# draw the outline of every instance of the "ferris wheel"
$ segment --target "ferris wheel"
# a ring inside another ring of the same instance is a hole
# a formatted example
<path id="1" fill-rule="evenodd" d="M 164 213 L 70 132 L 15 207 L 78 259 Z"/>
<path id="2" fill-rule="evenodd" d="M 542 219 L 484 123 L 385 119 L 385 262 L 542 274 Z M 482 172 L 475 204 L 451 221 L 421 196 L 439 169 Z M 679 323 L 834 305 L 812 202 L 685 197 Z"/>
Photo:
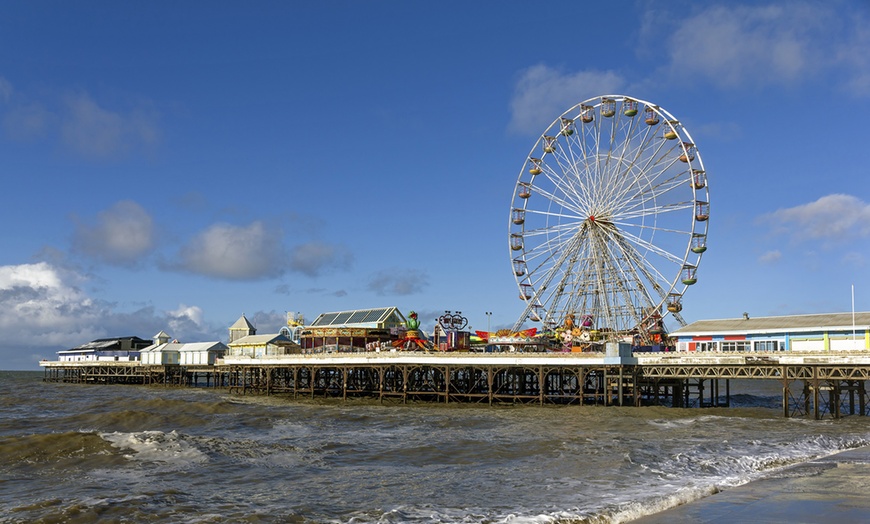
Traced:
<path id="1" fill-rule="evenodd" d="M 635 335 L 646 341 L 664 330 L 663 318 L 670 313 L 682 325 L 682 298 L 688 287 L 697 282 L 697 269 L 707 245 L 709 198 L 705 169 L 696 146 L 685 127 L 669 113 L 655 104 L 619 94 L 592 98 L 574 106 L 557 118 L 536 142 L 522 168 L 515 187 L 510 211 L 509 240 L 512 267 L 525 308 L 514 327 L 517 331 L 526 320 L 542 322 L 545 328 L 554 328 L 568 322 L 603 339 L 616 340 Z"/>

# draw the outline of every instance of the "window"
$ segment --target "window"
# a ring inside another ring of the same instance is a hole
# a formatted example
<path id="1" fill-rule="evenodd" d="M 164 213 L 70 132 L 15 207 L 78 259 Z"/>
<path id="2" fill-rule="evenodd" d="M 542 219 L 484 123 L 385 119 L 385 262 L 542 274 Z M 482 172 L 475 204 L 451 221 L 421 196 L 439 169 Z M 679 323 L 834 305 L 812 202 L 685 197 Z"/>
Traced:
<path id="1" fill-rule="evenodd" d="M 737 351 L 742 352 L 751 350 L 751 343 L 747 341 L 726 341 L 722 342 L 722 346 L 721 350 L 724 352 L 733 352 Z"/>
<path id="2" fill-rule="evenodd" d="M 755 351 L 765 352 L 782 351 L 784 350 L 784 341 L 770 340 L 764 340 L 760 341 L 754 341 Z"/>
<path id="3" fill-rule="evenodd" d="M 717 351 L 716 342 L 698 342 L 696 346 L 696 351 L 700 352 Z"/>

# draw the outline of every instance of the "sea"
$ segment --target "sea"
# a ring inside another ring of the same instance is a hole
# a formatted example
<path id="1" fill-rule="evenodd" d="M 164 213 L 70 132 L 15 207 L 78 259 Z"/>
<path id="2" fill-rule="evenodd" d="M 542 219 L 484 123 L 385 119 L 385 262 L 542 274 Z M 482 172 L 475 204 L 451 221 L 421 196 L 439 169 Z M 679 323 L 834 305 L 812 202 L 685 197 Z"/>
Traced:
<path id="1" fill-rule="evenodd" d="M 0 372 L 0 523 L 170 522 L 175 523 L 624 523 L 776 473 L 783 468 L 870 443 L 870 418 L 853 416 L 838 420 L 782 417 L 779 386 L 772 381 L 732 381 L 732 407 L 700 408 L 384 403 L 373 400 L 296 399 L 277 396 L 238 396 L 219 389 L 126 385 L 85 385 L 42 382 L 43 372 Z"/>

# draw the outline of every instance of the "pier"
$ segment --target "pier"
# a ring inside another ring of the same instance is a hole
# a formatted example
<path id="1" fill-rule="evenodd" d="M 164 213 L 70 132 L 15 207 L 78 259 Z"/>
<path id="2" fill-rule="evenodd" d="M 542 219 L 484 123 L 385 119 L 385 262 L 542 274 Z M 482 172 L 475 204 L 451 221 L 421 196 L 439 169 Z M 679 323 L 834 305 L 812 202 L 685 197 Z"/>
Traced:
<path id="1" fill-rule="evenodd" d="M 289 355 L 260 358 L 231 357 L 218 360 L 214 366 L 144 365 L 139 362 L 74 362 L 42 361 L 45 381 L 90 384 L 128 384 L 224 388 L 234 395 L 283 395 L 293 398 L 373 399 L 383 402 L 416 402 L 506 404 L 705 407 L 730 407 L 733 380 L 775 380 L 782 389 L 782 412 L 785 417 L 835 418 L 868 415 L 867 382 L 870 378 L 870 352 L 797 354 L 792 352 L 715 354 L 637 353 L 630 357 L 608 357 L 601 353 L 508 353 L 366 352 Z"/>

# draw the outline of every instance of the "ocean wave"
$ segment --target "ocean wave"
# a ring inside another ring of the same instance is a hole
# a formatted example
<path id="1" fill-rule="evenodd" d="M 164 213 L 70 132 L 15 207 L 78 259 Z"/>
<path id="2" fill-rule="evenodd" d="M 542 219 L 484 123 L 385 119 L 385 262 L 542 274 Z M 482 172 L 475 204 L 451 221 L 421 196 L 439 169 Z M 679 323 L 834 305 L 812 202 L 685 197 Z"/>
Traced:
<path id="1" fill-rule="evenodd" d="M 95 432 L 62 432 L 58 433 L 32 434 L 11 436 L 0 440 L 0 463 L 4 469 L 20 467 L 29 468 L 36 466 L 47 467 L 54 470 L 68 467 L 81 468 L 105 467 L 124 462 L 118 453 Z"/>
<path id="2" fill-rule="evenodd" d="M 124 432 L 100 433 L 99 436 L 118 450 L 133 451 L 124 455 L 128 459 L 146 462 L 153 462 L 170 463 L 179 466 L 208 461 L 208 456 L 196 447 L 183 435 L 175 431 L 168 432 L 156 431 L 143 431 L 139 432 Z"/>

